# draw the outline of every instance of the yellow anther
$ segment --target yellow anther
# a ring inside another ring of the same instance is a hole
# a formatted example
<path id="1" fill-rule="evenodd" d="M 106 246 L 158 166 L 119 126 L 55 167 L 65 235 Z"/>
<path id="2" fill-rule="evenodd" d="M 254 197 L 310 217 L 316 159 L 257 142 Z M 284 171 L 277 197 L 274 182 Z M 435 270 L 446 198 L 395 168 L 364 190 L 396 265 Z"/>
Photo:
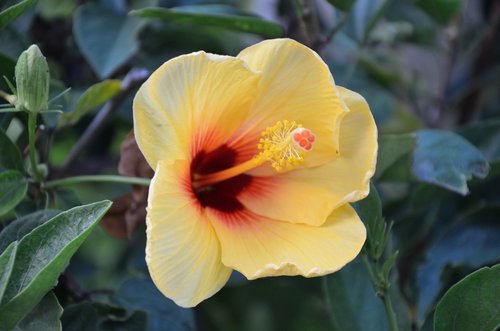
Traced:
<path id="1" fill-rule="evenodd" d="M 266 128 L 262 133 L 262 137 L 259 141 L 258 148 L 260 152 L 257 157 L 263 161 L 269 161 L 272 167 L 279 172 L 285 169 L 289 170 L 304 160 L 304 154 L 312 149 L 312 145 L 314 141 L 314 136 L 310 130 L 305 128 L 293 121 L 283 120 L 285 121 L 279 121 L 273 126 Z"/>

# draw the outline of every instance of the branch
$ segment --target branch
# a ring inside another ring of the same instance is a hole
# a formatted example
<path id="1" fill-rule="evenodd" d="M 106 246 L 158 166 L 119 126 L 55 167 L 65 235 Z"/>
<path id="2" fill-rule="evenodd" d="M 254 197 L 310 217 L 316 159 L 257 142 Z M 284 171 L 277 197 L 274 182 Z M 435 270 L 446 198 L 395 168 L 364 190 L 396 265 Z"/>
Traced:
<path id="1" fill-rule="evenodd" d="M 146 79 L 148 75 L 147 71 L 143 69 L 132 69 L 123 80 L 120 94 L 104 105 L 85 131 L 66 159 L 60 170 L 60 175 L 68 172 L 72 168 L 79 157 L 82 153 L 99 135 L 108 123 L 111 117 L 124 101 L 127 97 L 129 93 L 142 84 Z"/>

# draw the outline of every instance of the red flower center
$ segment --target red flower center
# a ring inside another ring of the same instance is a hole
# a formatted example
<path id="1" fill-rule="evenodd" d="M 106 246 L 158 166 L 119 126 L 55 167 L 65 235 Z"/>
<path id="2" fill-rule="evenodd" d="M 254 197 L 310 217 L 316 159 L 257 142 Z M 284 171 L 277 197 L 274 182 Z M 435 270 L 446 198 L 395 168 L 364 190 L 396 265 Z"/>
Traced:
<path id="1" fill-rule="evenodd" d="M 250 185 L 252 177 L 248 175 L 243 174 L 209 185 L 198 188 L 192 187 L 193 193 L 203 207 L 210 207 L 225 212 L 233 212 L 244 208 L 242 204 L 237 200 L 237 195 L 244 189 Z M 208 153 L 202 150 L 192 159 L 190 172 L 191 176 L 191 183 L 193 180 L 194 174 L 205 175 L 227 169 L 235 166 L 235 162 L 237 155 L 236 151 L 224 145 L 223 145 L 213 151 Z"/>

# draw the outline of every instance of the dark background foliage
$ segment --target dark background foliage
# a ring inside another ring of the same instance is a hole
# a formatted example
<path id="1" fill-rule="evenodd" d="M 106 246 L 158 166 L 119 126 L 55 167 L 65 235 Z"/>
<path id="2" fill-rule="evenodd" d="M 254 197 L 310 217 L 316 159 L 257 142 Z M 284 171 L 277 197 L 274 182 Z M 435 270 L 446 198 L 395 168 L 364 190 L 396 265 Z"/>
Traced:
<path id="1" fill-rule="evenodd" d="M 500 95 L 500 2 L 492 0 L 256 0 L 252 1 L 142 0 L 48 0 L 22 1 L 27 10 L 14 20 L 0 15 L 0 75 L 14 82 L 14 67 L 19 55 L 32 44 L 38 44 L 50 65 L 52 97 L 71 87 L 57 102 L 64 114 L 42 114 L 43 127 L 37 129 L 38 160 L 47 165 L 49 180 L 78 175 L 117 174 L 122 144 L 120 174 L 148 178 L 152 175 L 128 136 L 132 126 L 131 101 L 135 91 L 151 71 L 173 56 L 199 50 L 232 55 L 263 38 L 292 37 L 317 51 L 329 66 L 337 84 L 361 93 L 369 103 L 379 129 L 379 159 L 374 182 L 382 201 L 384 219 L 394 222 L 384 257 L 400 251 L 390 277 L 390 293 L 401 330 L 432 330 L 435 316 L 438 330 L 492 330 L 500 324 L 498 312 L 487 313 L 499 303 L 498 267 L 480 270 L 447 293 L 434 316 L 435 307 L 450 287 L 475 270 L 500 262 Z M 25 169 L 28 140 L 26 130 L 27 116 L 23 113 L 0 113 L 0 251 L 0 266 L 7 270 L 12 252 L 28 245 L 25 239 L 60 211 L 108 198 L 116 202 L 99 227 L 90 232 L 107 205 L 99 204 L 80 208 L 81 215 L 96 215 L 75 238 L 83 242 L 67 267 L 65 261 L 54 271 L 57 284 L 35 308 L 22 312 L 24 319 L 15 327 L 20 330 L 90 330 L 263 330 L 389 330 L 383 302 L 377 297 L 360 257 L 336 274 L 321 278 L 269 278 L 249 282 L 236 272 L 222 291 L 190 311 L 178 307 L 159 293 L 150 280 L 144 260 L 145 230 L 143 209 L 146 190 L 123 184 L 83 184 L 53 187 L 43 190 L 30 184 Z M 38 279 L 39 299 L 55 285 L 47 279 Z M 0 302 L 0 320 L 14 310 L 5 300 Z M 0 2 L 0 11 L 20 2 L 9 0 Z M 464 318 L 457 327 L 445 322 L 460 315 Z M 59 216 L 61 227 L 73 215 Z M 472 318 L 462 306 L 476 308 Z M 1 80 L 0 90 L 10 92 L 6 83 Z M 496 286 L 496 295 L 485 295 Z M 33 320 L 44 326 L 33 329 Z M 12 272 L 23 273 L 22 265 Z"/>

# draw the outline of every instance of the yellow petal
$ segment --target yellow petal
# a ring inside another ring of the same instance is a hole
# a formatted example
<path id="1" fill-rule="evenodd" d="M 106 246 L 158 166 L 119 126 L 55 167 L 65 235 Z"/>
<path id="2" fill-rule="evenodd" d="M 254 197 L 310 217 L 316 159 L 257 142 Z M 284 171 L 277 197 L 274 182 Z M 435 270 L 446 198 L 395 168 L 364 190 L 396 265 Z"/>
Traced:
<path id="1" fill-rule="evenodd" d="M 148 202 L 146 260 L 151 276 L 155 284 L 162 293 L 183 307 L 192 307 L 219 291 L 228 280 L 231 270 L 221 263 L 221 251 L 219 242 L 210 223 L 202 211 L 190 188 L 188 163 L 184 161 L 177 161 L 173 163 L 165 161 L 160 161 L 150 187 Z"/>
<path id="2" fill-rule="evenodd" d="M 267 127 L 273 126 L 278 121 L 287 120 L 296 122 L 313 131 L 317 138 L 312 151 L 307 156 L 302 164 L 303 168 L 324 163 L 335 157 L 338 150 L 338 130 L 342 117 L 348 110 L 341 100 L 333 79 L 328 67 L 314 51 L 295 41 L 288 39 L 265 40 L 244 50 L 237 56 L 242 59 L 252 68 L 261 72 L 262 76 L 259 84 L 255 102 L 249 115 L 253 122 L 243 128 L 246 141 L 252 141 Z"/>
<path id="3" fill-rule="evenodd" d="M 330 213 L 336 208 L 346 203 L 363 199 L 369 192 L 369 181 L 375 171 L 377 152 L 377 129 L 368 105 L 362 96 L 345 88 L 339 87 L 342 97 L 350 111 L 342 120 L 340 128 L 340 155 L 332 161 L 319 167 L 304 169 L 299 169 L 280 175 L 272 177 L 254 177 L 250 188 L 241 192 L 237 197 L 248 209 L 260 215 L 275 219 L 298 223 L 303 223 L 317 226 L 323 224 Z"/>
<path id="4" fill-rule="evenodd" d="M 246 119 L 258 84 L 259 75 L 248 67 L 242 60 L 232 57 L 199 52 L 177 57 L 165 63 L 141 86 L 134 100 L 134 126 L 136 139 L 141 150 L 153 170 L 159 160 L 189 159 L 202 150 L 209 152 L 225 142 Z"/>
<path id="5" fill-rule="evenodd" d="M 212 222 L 222 247 L 222 260 L 224 264 L 240 272 L 250 279 L 270 276 L 293 275 L 302 275 L 306 277 L 320 276 L 336 271 L 355 258 L 360 251 L 366 238 L 366 229 L 351 206 L 345 205 L 335 210 L 324 224 L 319 227 L 283 222 L 257 216 L 247 210 L 225 214 L 213 209 L 207 209 L 207 214 Z"/>

